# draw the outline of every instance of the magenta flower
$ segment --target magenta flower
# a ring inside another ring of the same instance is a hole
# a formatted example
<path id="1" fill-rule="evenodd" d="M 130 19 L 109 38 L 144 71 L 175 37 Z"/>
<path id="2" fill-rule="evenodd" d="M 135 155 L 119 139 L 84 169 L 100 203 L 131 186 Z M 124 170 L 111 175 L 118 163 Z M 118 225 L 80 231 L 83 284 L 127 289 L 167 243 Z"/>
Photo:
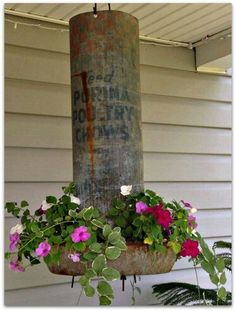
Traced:
<path id="1" fill-rule="evenodd" d="M 189 215 L 188 218 L 188 226 L 194 229 L 197 227 L 196 219 L 197 218 L 192 215 Z"/>
<path id="2" fill-rule="evenodd" d="M 172 221 L 172 217 L 170 211 L 163 209 L 163 206 L 164 205 L 160 204 L 153 207 L 147 207 L 149 208 L 145 211 L 148 213 L 152 214 L 155 218 L 157 223 L 163 227 L 163 228 L 168 229 L 169 226 Z"/>
<path id="3" fill-rule="evenodd" d="M 68 258 L 69 258 L 74 262 L 79 262 L 80 260 L 80 255 L 82 255 L 78 253 L 76 254 L 68 254 Z"/>
<path id="4" fill-rule="evenodd" d="M 190 239 L 188 239 L 182 244 L 182 248 L 180 254 L 180 255 L 184 257 L 189 256 L 191 256 L 193 258 L 197 257 L 199 255 L 200 251 L 198 247 L 199 245 L 198 241 L 194 241 Z"/>
<path id="5" fill-rule="evenodd" d="M 9 264 L 9 269 L 16 272 L 24 272 L 25 270 L 24 266 L 23 268 L 21 261 L 20 263 L 17 258 L 14 258 Z"/>
<path id="6" fill-rule="evenodd" d="M 184 206 L 188 208 L 192 208 L 192 205 L 190 203 L 186 202 L 183 200 L 179 201 L 182 202 Z"/>
<path id="7" fill-rule="evenodd" d="M 87 230 L 88 228 L 84 226 L 81 226 L 77 228 L 72 232 L 71 237 L 73 242 L 77 243 L 83 241 L 85 241 L 89 239 L 91 235 Z"/>
<path id="8" fill-rule="evenodd" d="M 9 236 L 10 243 L 9 247 L 10 251 L 15 251 L 15 250 L 20 239 L 20 234 L 16 232 L 17 233 L 11 234 Z"/>
<path id="9" fill-rule="evenodd" d="M 159 224 L 164 227 L 163 228 L 167 229 L 172 221 L 172 219 L 170 211 L 166 210 L 159 210 L 158 214 L 156 219 L 158 224 Z"/>
<path id="10" fill-rule="evenodd" d="M 45 242 L 41 242 L 38 247 L 35 251 L 36 254 L 41 257 L 46 257 L 49 253 L 51 249 L 51 245 L 46 241 Z"/>
<path id="11" fill-rule="evenodd" d="M 148 207 L 144 202 L 140 201 L 136 203 L 136 213 L 141 214 L 147 210 L 148 208 Z"/>

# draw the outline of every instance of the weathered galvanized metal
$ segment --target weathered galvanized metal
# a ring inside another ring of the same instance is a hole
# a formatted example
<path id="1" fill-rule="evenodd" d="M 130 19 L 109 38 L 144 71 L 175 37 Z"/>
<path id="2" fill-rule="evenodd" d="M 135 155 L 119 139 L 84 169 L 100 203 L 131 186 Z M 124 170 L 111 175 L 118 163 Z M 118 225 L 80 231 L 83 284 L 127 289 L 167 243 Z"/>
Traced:
<path id="1" fill-rule="evenodd" d="M 159 252 L 155 253 L 148 251 L 148 247 L 143 244 L 133 243 L 129 243 L 127 251 L 123 251 L 120 257 L 116 260 L 112 261 L 108 261 L 108 266 L 112 267 L 120 271 L 121 275 L 144 275 L 165 273 L 169 272 L 172 268 L 176 260 L 176 256 L 172 249 L 170 248 L 167 249 L 167 253 L 165 254 Z M 62 253 L 60 261 L 58 264 L 48 264 L 49 271 L 56 274 L 67 275 L 83 275 L 85 271 L 85 265 L 80 263 L 75 263 L 71 261 L 68 257 L 69 251 L 66 251 L 63 246 L 60 246 Z"/>
<path id="2" fill-rule="evenodd" d="M 117 11 L 97 11 L 97 19 L 92 12 L 77 15 L 70 20 L 70 45 L 71 67 L 72 115 L 73 153 L 73 179 L 77 186 L 77 193 L 81 200 L 83 206 L 92 205 L 99 208 L 104 212 L 110 208 L 111 199 L 118 195 L 121 185 L 132 185 L 135 192 L 143 189 L 143 164 L 141 126 L 140 83 L 139 62 L 139 35 L 138 22 L 136 18 L 126 13 Z"/>

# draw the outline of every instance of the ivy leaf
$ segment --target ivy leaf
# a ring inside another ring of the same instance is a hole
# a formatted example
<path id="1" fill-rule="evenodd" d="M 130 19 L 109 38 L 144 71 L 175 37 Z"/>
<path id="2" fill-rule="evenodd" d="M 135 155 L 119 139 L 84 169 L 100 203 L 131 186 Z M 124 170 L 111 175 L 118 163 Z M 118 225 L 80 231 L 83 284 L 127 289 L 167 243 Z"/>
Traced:
<path id="1" fill-rule="evenodd" d="M 81 276 L 79 280 L 80 285 L 82 286 L 86 286 L 89 282 L 88 278 L 85 276 Z"/>
<path id="2" fill-rule="evenodd" d="M 223 258 L 219 258 L 216 262 L 216 267 L 219 272 L 223 272 L 224 268 L 225 268 L 224 259 Z"/>
<path id="3" fill-rule="evenodd" d="M 91 222 L 93 225 L 99 228 L 103 229 L 104 225 L 101 221 L 97 219 L 93 219 Z"/>
<path id="4" fill-rule="evenodd" d="M 120 238 L 121 234 L 117 232 L 113 232 L 111 233 L 110 233 L 108 237 L 108 241 L 112 244 L 115 244 Z"/>
<path id="5" fill-rule="evenodd" d="M 94 243 L 92 243 L 89 247 L 90 250 L 96 253 L 101 253 L 102 249 L 101 248 L 101 244 L 96 242 Z"/>
<path id="6" fill-rule="evenodd" d="M 100 295 L 99 300 L 100 305 L 111 305 L 111 299 L 106 296 L 101 296 Z"/>
<path id="7" fill-rule="evenodd" d="M 213 265 L 212 265 L 206 261 L 204 261 L 201 263 L 201 267 L 207 272 L 211 275 L 214 275 L 215 274 L 215 270 Z"/>
<path id="8" fill-rule="evenodd" d="M 97 276 L 97 274 L 95 270 L 91 268 L 90 268 L 86 269 L 86 270 L 85 274 L 84 274 L 86 278 L 90 279 L 96 276 Z"/>
<path id="9" fill-rule="evenodd" d="M 84 292 L 87 297 L 93 297 L 95 293 L 95 290 L 91 285 L 87 284 L 84 288 Z"/>
<path id="10" fill-rule="evenodd" d="M 106 257 L 102 254 L 99 255 L 93 260 L 92 265 L 92 269 L 94 269 L 95 270 L 97 274 L 101 273 L 106 264 Z"/>
<path id="11" fill-rule="evenodd" d="M 216 285 L 218 285 L 219 281 L 219 279 L 217 275 L 215 274 L 211 275 L 210 276 L 211 282 Z"/>
<path id="12" fill-rule="evenodd" d="M 105 254 L 107 258 L 107 259 L 114 260 L 118 258 L 120 256 L 121 252 L 120 248 L 113 246 L 106 248 L 105 253 Z"/>
<path id="13" fill-rule="evenodd" d="M 108 224 L 106 224 L 103 228 L 103 235 L 106 239 L 112 231 L 112 229 L 110 225 Z"/>
<path id="14" fill-rule="evenodd" d="M 115 269 L 110 267 L 107 267 L 103 269 L 102 272 L 103 277 L 108 281 L 112 281 L 115 280 L 120 279 L 120 273 L 119 271 Z"/>
<path id="15" fill-rule="evenodd" d="M 91 220 L 91 219 L 93 215 L 94 208 L 91 206 L 87 208 L 86 208 L 83 214 L 83 219 L 87 221 L 90 220 Z"/>
<path id="16" fill-rule="evenodd" d="M 225 288 L 224 287 L 220 287 L 218 291 L 217 292 L 218 297 L 222 300 L 225 301 L 227 296 L 227 293 Z"/>
<path id="17" fill-rule="evenodd" d="M 127 246 L 125 242 L 121 240 L 119 240 L 113 245 L 119 248 L 121 250 L 127 250 Z"/>
<path id="18" fill-rule="evenodd" d="M 110 284 L 107 282 L 103 280 L 102 280 L 98 282 L 97 289 L 98 293 L 102 296 L 106 296 L 113 295 L 113 290 Z"/>
<path id="19" fill-rule="evenodd" d="M 220 277 L 220 284 L 224 285 L 225 284 L 227 280 L 226 277 L 225 272 L 223 272 Z"/>

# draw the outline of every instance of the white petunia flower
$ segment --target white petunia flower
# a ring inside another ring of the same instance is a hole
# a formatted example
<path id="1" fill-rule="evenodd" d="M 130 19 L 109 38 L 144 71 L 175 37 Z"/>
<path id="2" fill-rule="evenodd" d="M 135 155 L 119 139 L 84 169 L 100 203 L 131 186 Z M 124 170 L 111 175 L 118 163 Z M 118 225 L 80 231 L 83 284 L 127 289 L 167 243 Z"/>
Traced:
<path id="1" fill-rule="evenodd" d="M 52 207 L 54 205 L 50 203 L 45 202 L 47 201 L 45 199 L 41 204 L 41 208 L 44 212 L 45 211 Z"/>
<path id="2" fill-rule="evenodd" d="M 21 234 L 23 231 L 23 225 L 21 224 L 17 224 L 17 225 L 11 228 L 10 233 L 11 235 L 16 233 Z"/>
<path id="3" fill-rule="evenodd" d="M 120 187 L 121 193 L 121 194 L 125 196 L 129 195 L 132 189 L 132 185 L 124 185 Z"/>
<path id="4" fill-rule="evenodd" d="M 74 196 L 74 195 L 71 194 L 70 196 L 71 200 L 71 202 L 76 204 L 80 205 L 81 202 L 79 198 Z"/>
<path id="5" fill-rule="evenodd" d="M 190 211 L 191 214 L 193 214 L 197 212 L 197 209 L 195 208 L 191 208 Z"/>

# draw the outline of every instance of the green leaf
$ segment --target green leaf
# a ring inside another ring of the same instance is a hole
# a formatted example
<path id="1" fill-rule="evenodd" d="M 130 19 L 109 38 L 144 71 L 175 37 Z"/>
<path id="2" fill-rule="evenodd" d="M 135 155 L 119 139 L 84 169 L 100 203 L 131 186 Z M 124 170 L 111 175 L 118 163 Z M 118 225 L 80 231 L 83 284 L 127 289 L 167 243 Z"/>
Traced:
<path id="1" fill-rule="evenodd" d="M 88 278 L 84 277 L 86 276 L 81 276 L 79 280 L 80 285 L 82 286 L 86 286 L 89 282 Z"/>
<path id="2" fill-rule="evenodd" d="M 215 274 L 211 275 L 210 276 L 211 282 L 216 285 L 218 285 L 219 281 L 219 279 L 217 275 Z"/>
<path id="3" fill-rule="evenodd" d="M 227 296 L 227 293 L 225 288 L 224 287 L 220 287 L 218 291 L 217 292 L 218 297 L 222 300 L 225 301 Z"/>
<path id="4" fill-rule="evenodd" d="M 97 274 L 95 270 L 91 268 L 87 268 L 89 269 L 86 269 L 85 274 L 84 274 L 86 278 L 90 279 L 96 276 L 97 276 Z"/>
<path id="5" fill-rule="evenodd" d="M 44 233 L 41 231 L 37 231 L 36 230 L 35 235 L 40 238 L 43 237 Z"/>
<path id="6" fill-rule="evenodd" d="M 102 254 L 99 255 L 94 259 L 92 263 L 92 267 L 97 273 L 97 274 L 101 273 L 106 264 L 106 257 Z"/>
<path id="7" fill-rule="evenodd" d="M 108 237 L 108 241 L 112 244 L 115 244 L 120 238 L 121 234 L 117 232 L 113 232 L 111 233 L 110 233 Z"/>
<path id="8" fill-rule="evenodd" d="M 95 293 L 95 290 L 91 285 L 87 284 L 84 288 L 84 294 L 88 297 L 93 297 Z"/>
<path id="9" fill-rule="evenodd" d="M 101 296 L 100 295 L 99 300 L 100 305 L 111 305 L 111 299 L 109 297 L 105 296 Z"/>
<path id="10" fill-rule="evenodd" d="M 122 228 L 125 228 L 126 224 L 126 222 L 125 218 L 124 218 L 121 216 L 117 217 L 114 219 L 116 225 Z"/>
<path id="11" fill-rule="evenodd" d="M 57 203 L 57 198 L 53 196 L 47 196 L 46 199 L 47 204 L 48 203 L 55 204 Z"/>
<path id="12" fill-rule="evenodd" d="M 37 224 L 33 222 L 32 224 L 31 222 L 30 228 L 32 232 L 35 232 L 39 231 L 39 228 Z"/>
<path id="13" fill-rule="evenodd" d="M 107 282 L 103 280 L 102 280 L 98 282 L 97 289 L 98 293 L 102 296 L 114 295 L 113 294 L 113 290 L 110 284 Z"/>
<path id="14" fill-rule="evenodd" d="M 21 202 L 21 207 L 23 208 L 29 206 L 28 202 L 24 200 L 22 201 Z"/>
<path id="15" fill-rule="evenodd" d="M 11 257 L 11 253 L 9 252 L 5 252 L 5 258 L 6 260 L 10 258 Z"/>
<path id="16" fill-rule="evenodd" d="M 103 269 L 102 272 L 103 277 L 108 281 L 111 281 L 120 279 L 120 273 L 119 271 L 115 269 L 110 267 L 107 267 Z"/>
<path id="17" fill-rule="evenodd" d="M 119 248 L 121 250 L 125 250 L 123 251 L 127 250 L 127 246 L 125 242 L 121 240 L 119 240 L 113 245 Z"/>
<path id="18" fill-rule="evenodd" d="M 76 213 L 77 212 L 72 209 L 70 209 L 68 213 L 69 215 L 70 216 L 74 218 L 78 217 L 78 214 Z"/>
<path id="19" fill-rule="evenodd" d="M 83 214 L 83 219 L 87 221 L 90 220 L 91 220 L 91 219 L 93 215 L 94 208 L 91 206 L 87 208 L 86 208 Z"/>
<path id="20" fill-rule="evenodd" d="M 73 248 L 78 251 L 84 251 L 86 248 L 86 244 L 82 242 L 78 242 L 80 243 L 75 243 L 73 244 Z"/>
<path id="21" fill-rule="evenodd" d="M 226 277 L 225 272 L 223 272 L 220 277 L 220 284 L 224 285 L 225 284 L 227 280 Z"/>
<path id="22" fill-rule="evenodd" d="M 93 260 L 98 256 L 97 253 L 92 252 L 88 252 L 88 253 L 83 254 L 83 258 L 90 261 L 91 260 Z"/>
<path id="23" fill-rule="evenodd" d="M 106 224 L 103 228 L 103 235 L 106 239 L 112 231 L 112 229 L 110 225 L 108 224 Z"/>
<path id="24" fill-rule="evenodd" d="M 113 229 L 113 233 L 114 232 L 120 233 L 121 232 L 121 228 L 119 227 L 114 227 Z"/>
<path id="25" fill-rule="evenodd" d="M 100 243 L 94 242 L 96 243 L 92 243 L 89 247 L 90 250 L 96 253 L 101 253 L 102 249 L 100 248 L 102 248 Z"/>
<path id="26" fill-rule="evenodd" d="M 105 254 L 107 258 L 107 259 L 114 260 L 118 258 L 120 256 L 121 252 L 120 248 L 119 248 L 115 246 L 113 246 L 106 248 L 105 253 Z"/>
<path id="27" fill-rule="evenodd" d="M 181 248 L 181 244 L 174 242 L 169 242 L 168 245 L 170 244 L 171 247 L 175 254 L 178 254 L 180 252 Z"/>
<path id="28" fill-rule="evenodd" d="M 50 238 L 53 243 L 58 244 L 58 245 L 62 243 L 62 237 L 60 236 L 56 236 L 54 235 Z"/>
<path id="29" fill-rule="evenodd" d="M 117 216 L 119 213 L 120 212 L 116 209 L 118 208 L 112 207 L 109 211 L 109 215 L 112 216 Z"/>
<path id="30" fill-rule="evenodd" d="M 150 197 L 155 197 L 156 195 L 157 194 L 153 191 L 147 189 L 145 192 L 145 196 L 146 195 Z"/>
<path id="31" fill-rule="evenodd" d="M 92 224 L 99 228 L 103 229 L 104 225 L 101 221 L 97 219 L 93 219 L 91 222 Z"/>
<path id="32" fill-rule="evenodd" d="M 215 273 L 215 271 L 214 266 L 209 263 L 205 261 L 204 260 L 201 264 L 201 267 L 207 272 L 211 275 L 214 275 Z"/>
<path id="33" fill-rule="evenodd" d="M 218 258 L 220 259 L 217 259 L 216 263 L 216 267 L 219 272 L 223 272 L 224 268 L 225 268 L 224 259 L 222 258 Z"/>

